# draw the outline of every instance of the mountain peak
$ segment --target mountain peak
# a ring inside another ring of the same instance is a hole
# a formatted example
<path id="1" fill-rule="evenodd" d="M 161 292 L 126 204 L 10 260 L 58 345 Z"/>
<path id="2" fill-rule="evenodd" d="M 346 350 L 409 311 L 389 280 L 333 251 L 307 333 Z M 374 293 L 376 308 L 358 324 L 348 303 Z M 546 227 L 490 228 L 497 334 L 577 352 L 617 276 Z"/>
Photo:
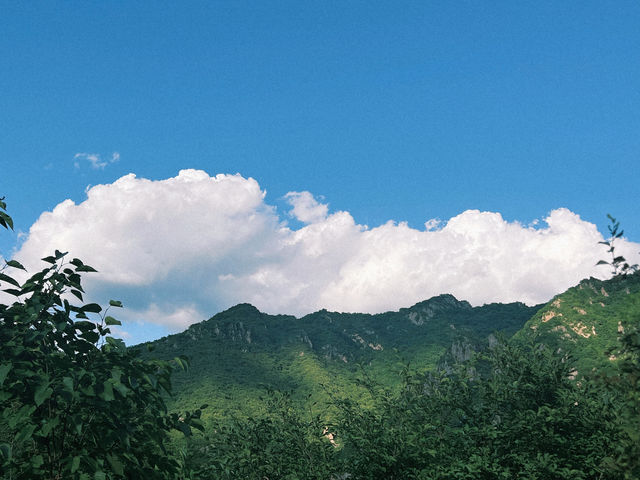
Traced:
<path id="1" fill-rule="evenodd" d="M 468 309 L 472 308 L 468 301 L 463 300 L 461 301 L 451 294 L 441 294 L 415 304 L 406 310 L 420 310 L 425 308 L 442 310 L 457 309 Z"/>
<path id="2" fill-rule="evenodd" d="M 435 316 L 443 312 L 454 310 L 468 310 L 472 309 L 471 305 L 466 301 L 458 301 L 455 296 L 448 294 L 440 294 L 424 301 L 418 303 L 407 309 L 401 309 L 399 313 L 406 313 L 408 319 L 415 325 L 421 325 Z"/>
<path id="3" fill-rule="evenodd" d="M 240 303 L 222 312 L 223 313 L 244 314 L 242 315 L 253 314 L 262 314 L 256 307 L 249 303 Z"/>

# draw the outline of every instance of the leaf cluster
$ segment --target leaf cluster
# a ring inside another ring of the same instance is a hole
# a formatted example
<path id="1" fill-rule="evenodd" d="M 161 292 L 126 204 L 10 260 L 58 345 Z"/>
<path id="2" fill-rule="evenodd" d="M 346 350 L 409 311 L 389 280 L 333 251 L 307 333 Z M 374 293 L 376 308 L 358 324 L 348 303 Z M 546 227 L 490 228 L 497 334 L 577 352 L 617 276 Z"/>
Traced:
<path id="1" fill-rule="evenodd" d="M 96 271 L 76 258 L 66 263 L 67 254 L 56 250 L 54 255 L 42 259 L 48 266 L 21 282 L 8 272 L 26 269 L 15 260 L 8 261 L 0 271 L 0 288 L 17 299 L 11 305 L 0 304 L 0 461 L 0 478 L 59 479 L 95 480 L 125 478 L 165 479 L 178 477 L 182 468 L 181 463 L 167 452 L 168 432 L 177 429 L 190 436 L 192 427 L 202 429 L 199 411 L 183 415 L 168 413 L 164 398 L 171 393 L 171 374 L 176 367 L 186 367 L 186 358 L 174 361 L 142 360 L 137 352 L 127 348 L 121 340 L 111 336 L 110 326 L 121 324 L 114 317 L 107 315 L 109 308 L 123 307 L 119 301 L 112 301 L 105 312 L 97 303 L 71 304 L 70 295 L 82 301 L 84 293 L 80 274 Z M 10 217 L 1 210 L 0 223 L 7 228 L 13 227 Z M 3 201 L 0 210 L 6 209 Z"/>
<path id="2" fill-rule="evenodd" d="M 607 251 L 611 256 L 611 261 L 601 260 L 595 265 L 610 265 L 612 269 L 612 274 L 615 275 L 631 273 L 638 270 L 638 264 L 630 265 L 623 256 L 615 254 L 615 241 L 623 236 L 624 230 L 620 230 L 620 223 L 614 217 L 609 214 L 606 215 L 610 221 L 610 225 L 607 227 L 610 234 L 610 238 L 604 241 L 600 241 L 599 244 L 603 244 L 608 247 Z"/>

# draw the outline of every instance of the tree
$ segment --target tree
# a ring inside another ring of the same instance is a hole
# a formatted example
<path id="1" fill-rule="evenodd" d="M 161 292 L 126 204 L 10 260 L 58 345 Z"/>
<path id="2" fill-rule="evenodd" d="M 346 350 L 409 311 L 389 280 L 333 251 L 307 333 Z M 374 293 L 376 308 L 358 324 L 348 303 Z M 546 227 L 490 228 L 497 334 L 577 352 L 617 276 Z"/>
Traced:
<path id="1" fill-rule="evenodd" d="M 122 308 L 120 301 L 110 301 L 107 310 L 94 303 L 75 305 L 68 300 L 72 296 L 83 302 L 82 274 L 96 271 L 77 258 L 67 261 L 67 254 L 56 250 L 55 254 L 42 259 L 47 266 L 21 283 L 7 272 L 26 269 L 15 260 L 7 261 L 0 271 L 0 287 L 17 299 L 10 305 L 0 304 L 0 461 L 0 478 L 100 480 L 124 478 L 167 479 L 180 477 L 181 463 L 167 452 L 168 431 L 177 429 L 190 436 L 192 427 L 201 429 L 200 410 L 182 415 L 167 413 L 164 396 L 171 393 L 171 373 L 177 367 L 186 368 L 186 358 L 177 358 L 172 361 L 142 360 L 137 352 L 126 347 L 122 341 L 111 336 L 110 327 L 121 323 L 107 314 L 110 308 Z M 0 225 L 12 229 L 13 223 L 2 197 L 0 201 Z"/>
<path id="2" fill-rule="evenodd" d="M 614 355 L 617 360 L 612 372 L 608 369 L 602 369 L 596 377 L 605 388 L 616 395 L 615 401 L 611 405 L 616 415 L 621 438 L 616 444 L 616 450 L 608 462 L 610 468 L 623 474 L 625 479 L 631 479 L 640 478 L 640 315 L 624 323 L 622 334 L 619 339 L 619 346 Z M 610 237 L 608 241 L 598 242 L 609 247 L 607 251 L 612 257 L 611 261 L 600 260 L 598 264 L 607 264 L 613 268 L 612 272 L 614 276 L 630 274 L 638 274 L 638 264 L 630 265 L 623 256 L 616 256 L 615 251 L 614 241 L 622 236 L 624 232 L 615 218 L 608 214 L 611 224 L 608 228 Z"/>
<path id="3" fill-rule="evenodd" d="M 616 379 L 610 379 L 612 387 L 621 395 L 617 411 L 618 421 L 622 431 L 622 440 L 618 446 L 618 450 L 615 462 L 617 468 L 624 472 L 625 479 L 634 479 L 640 478 L 640 322 L 640 318 L 636 318 L 634 322 L 628 322 L 625 328 L 625 332 L 621 338 L 621 347 L 618 353 L 620 373 Z"/>
<path id="4" fill-rule="evenodd" d="M 257 417 L 241 418 L 233 418 L 217 424 L 211 429 L 211 435 L 191 443 L 188 461 L 200 479 L 228 480 L 243 479 L 322 480 L 334 478 L 338 471 L 338 465 L 336 459 L 336 450 L 326 426 L 320 417 L 311 415 L 307 418 L 293 405 L 290 394 L 269 390 L 265 405 L 266 413 Z"/>
<path id="5" fill-rule="evenodd" d="M 619 473 L 626 479 L 630 480 L 640 478 L 640 315 L 624 323 L 622 335 L 620 336 L 618 348 L 612 352 L 617 360 L 608 368 L 602 369 L 597 373 L 596 378 L 605 391 L 613 395 L 609 403 L 610 409 L 614 412 L 620 437 L 608 459 L 607 464 L 610 469 Z"/>
<path id="6" fill-rule="evenodd" d="M 422 373 L 405 371 L 403 386 L 398 393 L 371 388 L 376 407 L 366 411 L 348 400 L 342 403 L 342 415 L 338 422 L 338 440 L 345 443 L 342 451 L 344 470 L 359 479 L 497 479 L 530 478 L 615 479 L 602 462 L 618 438 L 613 415 L 601 401 L 598 392 L 585 383 L 579 385 L 569 379 L 570 363 L 562 356 L 540 345 L 523 345 L 508 342 L 497 345 L 467 362 L 453 366 L 450 372 L 437 371 Z"/>

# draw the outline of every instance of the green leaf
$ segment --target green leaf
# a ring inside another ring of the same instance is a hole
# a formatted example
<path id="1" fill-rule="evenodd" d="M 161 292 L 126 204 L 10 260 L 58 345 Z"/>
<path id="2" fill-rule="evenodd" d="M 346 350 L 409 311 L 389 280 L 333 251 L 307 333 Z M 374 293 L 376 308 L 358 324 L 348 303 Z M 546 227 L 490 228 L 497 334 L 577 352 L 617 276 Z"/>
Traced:
<path id="1" fill-rule="evenodd" d="M 84 331 L 91 331 L 95 329 L 96 328 L 96 324 L 90 321 L 86 320 L 82 320 L 78 321 L 74 321 L 74 327 L 79 330 Z"/>
<path id="2" fill-rule="evenodd" d="M 123 324 L 118 320 L 110 316 L 106 316 L 108 317 L 105 317 L 105 324 L 108 326 L 112 325 L 116 325 L 118 326 Z"/>
<path id="3" fill-rule="evenodd" d="M 175 357 L 174 360 L 179 367 L 184 371 L 186 371 L 188 367 L 188 363 L 184 358 L 180 357 Z"/>
<path id="4" fill-rule="evenodd" d="M 83 297 L 81 292 L 75 289 L 71 289 L 70 292 L 72 294 L 78 298 L 79 300 L 83 301 Z"/>
<path id="5" fill-rule="evenodd" d="M 155 375 L 151 374 L 145 374 L 147 373 L 143 374 L 143 378 L 155 389 L 157 388 L 157 379 Z"/>
<path id="6" fill-rule="evenodd" d="M 12 218 L 7 214 L 3 212 L 0 212 L 0 224 L 4 226 L 5 228 L 8 227 L 12 230 L 13 230 L 13 226 L 14 226 Z"/>
<path id="7" fill-rule="evenodd" d="M 75 431 L 77 435 L 81 435 L 82 434 L 82 430 L 84 426 L 81 416 L 79 414 L 75 414 L 70 416 L 69 415 L 69 419 L 71 424 L 74 428 Z"/>
<path id="8" fill-rule="evenodd" d="M 107 343 L 108 344 L 117 350 L 125 350 L 126 346 L 123 340 L 121 339 L 110 337 L 108 335 L 105 339 Z"/>
<path id="9" fill-rule="evenodd" d="M 116 382 L 114 388 L 124 397 L 125 397 L 129 394 L 130 390 L 123 384 L 120 382 Z"/>
<path id="10" fill-rule="evenodd" d="M 26 271 L 25 267 L 22 264 L 15 260 L 11 260 L 5 263 L 11 267 L 20 269 Z"/>
<path id="11" fill-rule="evenodd" d="M 92 331 L 84 331 L 80 336 L 88 342 L 91 343 L 95 344 L 100 339 L 100 335 L 98 332 Z"/>
<path id="12" fill-rule="evenodd" d="M 74 388 L 74 383 L 72 378 L 67 376 L 68 377 L 63 377 L 62 381 L 64 388 L 70 392 L 73 392 Z"/>
<path id="13" fill-rule="evenodd" d="M 41 260 L 48 263 L 55 264 L 56 262 L 56 258 L 53 256 L 48 256 L 41 259 Z"/>
<path id="14" fill-rule="evenodd" d="M 27 424 L 19 431 L 15 438 L 15 444 L 19 444 L 31 438 L 36 427 L 36 425 L 31 424 Z"/>
<path id="15" fill-rule="evenodd" d="M 48 437 L 52 429 L 56 427 L 60 424 L 60 417 L 56 417 L 53 419 L 48 421 L 43 425 L 38 433 L 38 435 L 44 437 Z"/>
<path id="16" fill-rule="evenodd" d="M 34 399 L 36 406 L 40 406 L 46 399 L 50 397 L 53 391 L 49 386 L 48 382 L 39 386 L 36 390 L 34 394 Z"/>
<path id="17" fill-rule="evenodd" d="M 192 434 L 191 428 L 185 423 L 181 421 L 179 421 L 176 426 L 177 429 L 183 433 L 185 437 L 190 437 Z"/>
<path id="18" fill-rule="evenodd" d="M 91 397 L 95 396 L 95 391 L 92 385 L 88 385 L 87 387 L 80 388 L 80 391 L 85 395 L 89 397 Z"/>
<path id="19" fill-rule="evenodd" d="M 20 284 L 14 279 L 5 274 L 1 273 L 0 274 L 0 281 L 3 281 L 11 284 L 19 288 L 20 288 Z"/>
<path id="20" fill-rule="evenodd" d="M 111 382 L 107 381 L 106 380 L 103 384 L 104 386 L 104 390 L 102 394 L 100 394 L 100 397 L 104 399 L 106 401 L 110 401 L 114 400 L 113 388 Z"/>
<path id="21" fill-rule="evenodd" d="M 12 363 L 10 362 L 8 363 L 4 363 L 0 365 L 0 386 L 2 386 L 6 378 L 9 371 L 10 371 L 12 367 Z"/>
<path id="22" fill-rule="evenodd" d="M 190 421 L 190 425 L 200 431 L 204 432 L 204 425 L 202 421 L 200 419 L 192 418 Z"/>
<path id="23" fill-rule="evenodd" d="M 2 443 L 1 445 L 0 443 L 0 453 L 1 457 L 5 459 L 7 461 L 11 459 L 12 453 L 11 445 L 6 443 Z"/>
<path id="24" fill-rule="evenodd" d="M 82 265 L 76 268 L 77 273 L 78 272 L 97 272 L 97 270 L 90 266 L 86 265 Z"/>
<path id="25" fill-rule="evenodd" d="M 20 290 L 12 289 L 4 289 L 1 291 L 3 291 L 17 297 L 21 296 L 24 293 Z"/>
<path id="26" fill-rule="evenodd" d="M 71 462 L 71 464 L 70 469 L 71 473 L 75 473 L 78 469 L 80 465 L 80 456 L 74 456 Z"/>
<path id="27" fill-rule="evenodd" d="M 121 301 L 114 300 L 110 300 L 109 303 L 109 305 L 114 307 L 118 307 L 122 308 L 122 306 L 123 306 Z"/>
<path id="28" fill-rule="evenodd" d="M 82 261 L 80 259 L 76 258 L 73 258 L 69 263 L 74 266 L 77 267 L 84 265 Z"/>
<path id="29" fill-rule="evenodd" d="M 7 423 L 11 429 L 15 428 L 22 422 L 26 419 L 30 417 L 36 409 L 36 407 L 32 405 L 24 405 L 16 412 L 12 414 L 9 418 Z"/>
<path id="30" fill-rule="evenodd" d="M 116 475 L 120 475 L 123 476 L 124 474 L 124 470 L 123 465 L 119 459 L 115 456 L 107 453 L 106 457 L 108 462 L 111 467 L 111 468 Z"/>
<path id="31" fill-rule="evenodd" d="M 92 303 L 82 306 L 80 310 L 84 312 L 94 313 L 98 313 L 102 311 L 102 307 L 99 304 L 95 303 Z"/>

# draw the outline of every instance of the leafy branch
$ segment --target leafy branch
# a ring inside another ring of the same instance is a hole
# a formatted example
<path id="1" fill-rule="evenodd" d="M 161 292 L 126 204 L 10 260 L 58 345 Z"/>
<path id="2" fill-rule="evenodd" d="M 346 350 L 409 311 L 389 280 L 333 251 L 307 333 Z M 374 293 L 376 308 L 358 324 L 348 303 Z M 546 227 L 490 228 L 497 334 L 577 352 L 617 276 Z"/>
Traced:
<path id="1" fill-rule="evenodd" d="M 76 258 L 65 262 L 66 253 L 56 250 L 54 255 L 43 258 L 46 267 L 22 282 L 10 275 L 11 269 L 26 270 L 15 260 L 7 261 L 0 269 L 0 289 L 16 298 L 11 305 L 0 304 L 0 447 L 0 478 L 63 479 L 74 480 L 136 478 L 165 480 L 181 478 L 183 466 L 178 458 L 168 452 L 169 432 L 175 429 L 190 437 L 193 428 L 202 430 L 201 409 L 183 414 L 167 412 L 166 399 L 171 393 L 171 375 L 176 368 L 187 369 L 187 358 L 178 357 L 171 361 L 143 360 L 137 351 L 126 347 L 122 340 L 112 337 L 109 327 L 121 325 L 119 321 L 107 314 L 110 307 L 122 307 L 121 301 L 111 300 L 106 310 L 96 303 L 85 303 L 81 275 L 97 271 Z M 6 204 L 0 198 L 0 227 L 11 230 L 13 222 L 6 212 Z M 71 303 L 72 296 L 84 303 L 78 306 Z"/>
<path id="2" fill-rule="evenodd" d="M 601 260 L 595 265 L 610 265 L 612 268 L 612 274 L 615 276 L 621 274 L 625 274 L 632 273 L 638 270 L 638 264 L 631 265 L 627 262 L 624 256 L 616 255 L 614 242 L 624 234 L 624 230 L 620 230 L 620 222 L 609 214 L 606 214 L 612 224 L 607 227 L 611 236 L 608 240 L 597 242 L 600 244 L 605 244 L 608 248 L 607 253 L 611 254 L 611 261 Z"/>

